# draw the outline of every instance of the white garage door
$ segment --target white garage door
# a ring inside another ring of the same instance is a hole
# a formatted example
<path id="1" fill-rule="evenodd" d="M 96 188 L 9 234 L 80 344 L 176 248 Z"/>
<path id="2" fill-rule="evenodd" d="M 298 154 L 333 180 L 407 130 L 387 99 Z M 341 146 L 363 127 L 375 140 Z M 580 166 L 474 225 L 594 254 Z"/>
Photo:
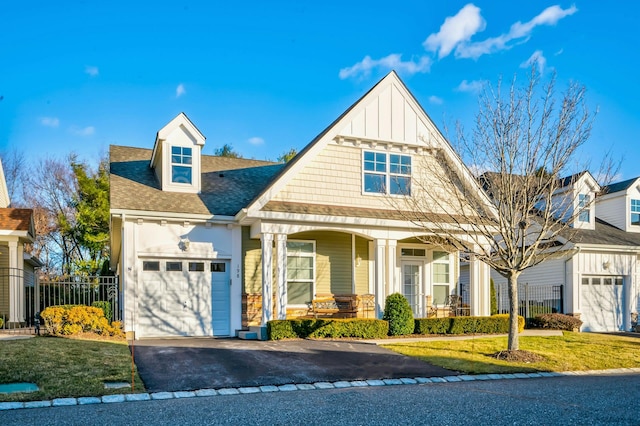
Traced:
<path id="1" fill-rule="evenodd" d="M 581 319 L 583 322 L 582 331 L 618 331 L 623 329 L 623 284 L 624 282 L 623 277 L 582 276 L 581 295 Z"/>
<path id="2" fill-rule="evenodd" d="M 189 336 L 212 336 L 212 314 L 211 275 L 208 269 L 208 262 L 200 261 L 166 260 L 155 261 L 150 260 L 141 262 L 143 267 L 138 288 L 138 318 L 137 337 Z"/>

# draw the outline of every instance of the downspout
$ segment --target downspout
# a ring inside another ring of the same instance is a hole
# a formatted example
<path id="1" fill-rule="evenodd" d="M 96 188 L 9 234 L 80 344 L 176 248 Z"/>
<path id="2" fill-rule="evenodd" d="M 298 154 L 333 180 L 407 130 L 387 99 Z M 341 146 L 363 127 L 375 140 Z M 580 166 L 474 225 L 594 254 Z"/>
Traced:
<path id="1" fill-rule="evenodd" d="M 572 255 L 564 261 L 564 288 L 563 293 L 564 300 L 563 307 L 563 311 L 566 311 L 566 304 L 567 296 L 566 298 L 568 286 L 567 279 L 567 266 L 568 262 L 581 252 L 581 248 L 579 245 L 576 250 L 574 250 Z M 572 303 L 573 307 L 573 311 L 575 311 L 576 305 L 575 301 L 572 301 L 575 303 Z"/>

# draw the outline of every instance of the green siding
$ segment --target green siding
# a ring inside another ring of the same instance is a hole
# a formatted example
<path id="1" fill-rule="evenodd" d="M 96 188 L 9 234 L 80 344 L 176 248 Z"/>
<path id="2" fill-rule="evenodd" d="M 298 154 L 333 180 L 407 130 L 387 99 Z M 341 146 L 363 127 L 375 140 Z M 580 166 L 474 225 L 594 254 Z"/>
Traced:
<path id="1" fill-rule="evenodd" d="M 360 265 L 356 267 L 356 294 L 369 294 L 369 267 L 370 263 L 369 256 L 369 241 L 360 237 L 356 237 L 355 246 L 356 244 L 356 257 L 361 257 Z"/>
<path id="2" fill-rule="evenodd" d="M 244 270 L 243 277 L 243 291 L 246 293 L 262 293 L 262 273 L 261 250 L 261 241 L 258 239 L 250 239 L 250 227 L 242 227 L 242 241 L 243 263 Z"/>
<path id="3" fill-rule="evenodd" d="M 351 268 L 352 264 L 351 239 L 351 234 L 335 232 L 306 232 L 302 233 L 289 235 L 287 239 L 294 240 L 312 240 L 316 242 L 316 294 L 349 294 L 353 293 Z"/>

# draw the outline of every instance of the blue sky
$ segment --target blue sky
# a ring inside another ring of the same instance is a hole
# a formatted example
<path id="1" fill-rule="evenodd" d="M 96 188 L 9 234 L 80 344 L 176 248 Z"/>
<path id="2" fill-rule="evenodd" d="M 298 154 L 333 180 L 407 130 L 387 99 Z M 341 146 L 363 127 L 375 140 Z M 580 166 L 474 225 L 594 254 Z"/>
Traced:
<path id="1" fill-rule="evenodd" d="M 226 143 L 245 156 L 258 159 L 272 159 L 291 148 L 300 149 L 389 71 L 395 69 L 440 129 L 458 119 L 470 130 L 477 105 L 477 84 L 483 81 L 496 82 L 500 76 L 526 78 L 527 65 L 533 61 L 546 76 L 555 69 L 561 89 L 571 79 L 585 84 L 590 107 L 599 109 L 591 139 L 583 154 L 597 165 L 603 152 L 610 150 L 616 158 L 624 158 L 619 179 L 640 176 L 638 56 L 634 50 L 640 43 L 637 20 L 639 8 L 633 1 L 612 6 L 605 2 L 585 1 L 575 3 L 484 1 L 466 2 L 384 1 L 350 2 L 328 0 L 323 2 L 263 1 L 231 2 L 159 1 L 153 2 L 113 1 L 52 2 L 28 1 L 6 3 L 0 10 L 0 150 L 17 149 L 32 157 L 63 156 L 72 151 L 92 162 L 112 144 L 152 147 L 156 132 L 182 110 L 208 138 L 203 152 L 210 154 Z"/>

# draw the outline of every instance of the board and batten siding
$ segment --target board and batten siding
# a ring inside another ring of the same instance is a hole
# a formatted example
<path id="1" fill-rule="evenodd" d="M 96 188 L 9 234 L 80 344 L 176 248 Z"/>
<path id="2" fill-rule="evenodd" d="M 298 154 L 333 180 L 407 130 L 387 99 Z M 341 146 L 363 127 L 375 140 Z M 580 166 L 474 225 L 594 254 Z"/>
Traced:
<path id="1" fill-rule="evenodd" d="M 563 285 L 565 281 L 565 277 L 564 260 L 560 259 L 551 259 L 524 271 L 522 273 L 518 279 L 518 284 L 528 284 L 532 286 L 553 285 Z M 495 284 L 506 284 L 508 280 L 492 269 L 491 270 L 491 278 L 493 279 Z"/>
<path id="2" fill-rule="evenodd" d="M 626 227 L 627 207 L 626 202 L 626 197 L 622 195 L 603 200 L 601 199 L 596 201 L 596 217 L 619 228 L 624 230 Z"/>

